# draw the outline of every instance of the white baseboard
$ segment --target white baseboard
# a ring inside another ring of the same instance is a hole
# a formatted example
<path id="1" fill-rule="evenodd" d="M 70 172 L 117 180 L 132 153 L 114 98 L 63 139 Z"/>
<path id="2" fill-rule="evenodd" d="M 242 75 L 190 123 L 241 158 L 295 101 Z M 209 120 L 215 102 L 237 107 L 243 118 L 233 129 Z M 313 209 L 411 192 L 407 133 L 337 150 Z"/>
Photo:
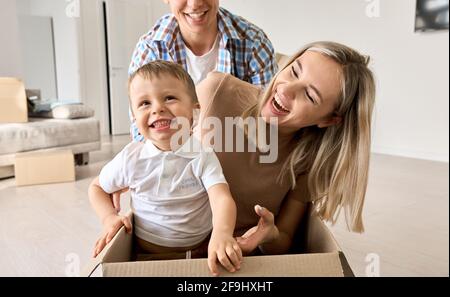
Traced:
<path id="1" fill-rule="evenodd" d="M 449 154 L 445 155 L 437 153 L 421 151 L 405 149 L 396 148 L 379 146 L 373 146 L 372 149 L 372 153 L 384 154 L 404 157 L 411 158 L 427 160 L 433 161 L 444 162 L 449 163 Z"/>

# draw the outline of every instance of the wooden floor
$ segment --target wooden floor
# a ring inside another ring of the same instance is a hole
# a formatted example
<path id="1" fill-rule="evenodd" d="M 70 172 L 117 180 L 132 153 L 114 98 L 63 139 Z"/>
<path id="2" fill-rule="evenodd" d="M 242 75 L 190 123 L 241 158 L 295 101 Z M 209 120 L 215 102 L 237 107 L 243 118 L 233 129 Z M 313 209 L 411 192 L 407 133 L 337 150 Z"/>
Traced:
<path id="1" fill-rule="evenodd" d="M 379 259 L 379 271 L 381 276 L 449 276 L 449 164 L 374 154 L 372 158 L 370 179 L 364 215 L 366 231 L 363 235 L 347 232 L 343 218 L 335 226 L 330 227 L 356 275 L 365 276 L 368 269 L 373 272 L 374 263 Z M 101 230 L 99 222 L 92 211 L 87 198 L 87 189 L 90 182 L 99 172 L 103 165 L 129 141 L 129 135 L 104 139 L 101 151 L 92 153 L 90 166 L 77 167 L 77 182 L 15 188 L 14 179 L 0 180 L 0 276 L 58 276 L 71 275 L 70 265 L 79 261 L 81 268 L 88 261 L 95 239 Z"/>

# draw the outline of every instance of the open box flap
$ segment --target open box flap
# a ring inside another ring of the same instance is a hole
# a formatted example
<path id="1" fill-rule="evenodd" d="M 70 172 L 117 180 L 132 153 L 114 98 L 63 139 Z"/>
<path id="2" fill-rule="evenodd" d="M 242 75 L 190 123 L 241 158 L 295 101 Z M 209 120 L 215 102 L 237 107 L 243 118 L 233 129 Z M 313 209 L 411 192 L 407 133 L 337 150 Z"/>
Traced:
<path id="1" fill-rule="evenodd" d="M 305 250 L 309 253 L 326 253 L 338 251 L 339 257 L 344 275 L 345 276 L 351 277 L 355 276 L 341 248 L 331 232 L 322 220 L 318 215 L 316 211 L 310 206 L 308 215 L 309 215 L 308 219 L 303 230 L 305 237 Z"/>
<path id="2" fill-rule="evenodd" d="M 344 276 L 349 277 L 353 277 L 355 276 L 341 248 L 329 229 L 320 218 L 317 213 L 317 212 L 313 210 L 313 207 L 309 207 L 309 218 L 306 223 L 304 229 L 305 235 L 305 248 L 308 253 L 326 253 L 338 251 L 341 264 Z"/>
<path id="3" fill-rule="evenodd" d="M 125 262 L 130 260 L 132 245 L 132 235 L 127 233 L 124 226 L 122 226 L 119 231 L 116 235 L 105 247 L 102 251 L 97 257 L 90 260 L 81 273 L 81 276 L 85 276 L 87 277 L 91 276 L 102 263 L 121 262 Z M 132 220 L 132 212 L 128 212 L 126 215 Z"/>
<path id="4" fill-rule="evenodd" d="M 309 218 L 306 222 L 303 235 L 305 239 L 305 250 L 309 253 L 324 253 L 338 251 L 343 251 L 340 247 L 334 237 L 330 231 L 318 215 L 316 211 L 314 211 L 312 207 L 310 207 L 309 214 Z"/>

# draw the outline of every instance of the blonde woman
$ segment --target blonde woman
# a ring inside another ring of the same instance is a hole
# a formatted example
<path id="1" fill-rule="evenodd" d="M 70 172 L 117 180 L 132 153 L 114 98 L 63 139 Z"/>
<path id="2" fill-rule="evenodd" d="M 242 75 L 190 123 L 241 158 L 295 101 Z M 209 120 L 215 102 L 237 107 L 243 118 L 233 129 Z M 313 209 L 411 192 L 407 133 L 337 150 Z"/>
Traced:
<path id="1" fill-rule="evenodd" d="M 238 211 L 235 235 L 240 237 L 241 248 L 249 253 L 258 247 L 263 253 L 278 254 L 287 252 L 291 246 L 294 233 L 305 212 L 307 203 L 311 201 L 324 220 L 335 222 L 341 209 L 345 210 L 348 227 L 355 232 L 363 232 L 362 212 L 368 177 L 371 136 L 371 118 L 375 96 L 375 85 L 373 75 L 368 66 L 369 58 L 344 45 L 331 42 L 316 42 L 306 46 L 290 59 L 261 94 L 258 88 L 225 74 L 213 73 L 196 88 L 201 108 L 201 119 L 216 117 L 223 122 L 226 117 L 262 117 L 268 124 L 270 118 L 278 119 L 278 159 L 273 163 L 259 163 L 259 152 L 221 152 L 217 153 L 237 206 Z"/>
<path id="2" fill-rule="evenodd" d="M 268 123 L 270 118 L 277 118 L 278 137 L 277 141 L 278 157 L 274 163 L 260 163 L 260 151 L 232 152 L 216 152 L 237 206 L 237 218 L 235 234 L 242 249 L 246 254 L 260 251 L 267 254 L 281 254 L 289 251 L 296 230 L 306 211 L 307 206 L 310 201 L 324 220 L 335 222 L 341 209 L 345 210 L 348 227 L 355 232 L 363 232 L 362 212 L 368 176 L 371 135 L 371 117 L 374 104 L 375 88 L 373 75 L 368 66 L 369 58 L 344 45 L 331 42 L 318 42 L 309 44 L 292 57 L 276 75 L 264 91 L 228 74 L 213 72 L 196 88 L 201 107 L 200 126 L 204 126 L 204 119 L 214 118 L 223 123 L 230 117 L 256 118 L 261 117 Z M 119 208 L 119 199 L 117 194 L 113 199 L 115 207 Z"/>

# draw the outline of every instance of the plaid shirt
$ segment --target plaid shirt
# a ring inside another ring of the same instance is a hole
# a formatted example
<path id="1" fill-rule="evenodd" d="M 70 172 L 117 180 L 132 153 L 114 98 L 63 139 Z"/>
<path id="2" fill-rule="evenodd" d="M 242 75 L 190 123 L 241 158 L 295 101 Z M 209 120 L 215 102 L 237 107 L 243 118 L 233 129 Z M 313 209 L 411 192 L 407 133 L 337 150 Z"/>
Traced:
<path id="1" fill-rule="evenodd" d="M 224 73 L 228 73 L 252 84 L 264 86 L 268 84 L 276 72 L 277 68 L 273 46 L 263 31 L 241 17 L 234 15 L 223 8 L 219 8 L 218 17 L 218 28 L 220 36 L 219 51 L 218 59 L 215 70 Z M 151 61 L 160 60 L 173 61 L 182 65 L 186 71 L 187 69 L 185 45 L 177 22 L 175 18 L 171 13 L 161 18 L 149 33 L 141 37 L 135 49 L 129 69 L 129 74 L 133 73 L 140 67 Z M 138 132 L 136 125 L 133 123 L 131 129 L 132 136 L 135 141 L 142 141 L 143 137 Z"/>

